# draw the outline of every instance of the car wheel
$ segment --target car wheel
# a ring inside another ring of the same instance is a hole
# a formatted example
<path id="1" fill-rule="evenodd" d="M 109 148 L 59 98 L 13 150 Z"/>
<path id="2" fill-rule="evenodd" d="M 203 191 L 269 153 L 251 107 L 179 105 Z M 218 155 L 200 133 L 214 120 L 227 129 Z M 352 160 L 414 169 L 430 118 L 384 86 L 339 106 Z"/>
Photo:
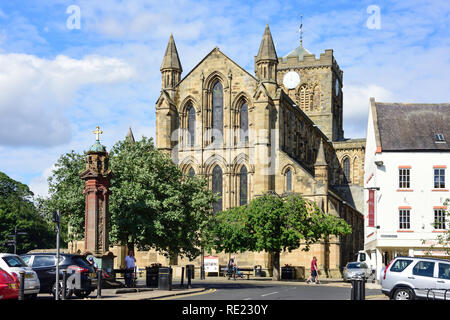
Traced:
<path id="1" fill-rule="evenodd" d="M 414 300 L 415 298 L 414 293 L 411 289 L 407 288 L 399 288 L 394 292 L 393 299 L 396 300 Z"/>
<path id="2" fill-rule="evenodd" d="M 85 298 L 89 296 L 91 294 L 92 290 L 74 290 L 74 293 L 76 297 L 81 298 Z"/>
<path id="3" fill-rule="evenodd" d="M 70 298 L 73 294 L 73 290 L 69 289 L 66 289 L 66 294 L 65 299 L 70 299 Z M 54 298 L 56 297 L 56 291 L 55 289 L 56 285 L 56 281 L 52 286 L 52 290 L 51 292 Z M 62 281 L 60 281 L 59 286 L 59 297 L 61 298 L 63 293 L 62 286 Z"/>

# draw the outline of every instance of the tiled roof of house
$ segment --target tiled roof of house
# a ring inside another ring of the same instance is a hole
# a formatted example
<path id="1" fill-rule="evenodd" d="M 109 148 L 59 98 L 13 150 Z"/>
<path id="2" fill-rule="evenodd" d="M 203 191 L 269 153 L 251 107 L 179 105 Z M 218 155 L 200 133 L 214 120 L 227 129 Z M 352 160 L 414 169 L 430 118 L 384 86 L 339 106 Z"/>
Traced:
<path id="1" fill-rule="evenodd" d="M 387 103 L 375 102 L 376 113 L 378 130 L 382 151 L 411 151 L 415 150 L 430 151 L 437 150 L 450 151 L 450 103 L 438 104 L 420 104 L 398 103 Z M 442 135 L 445 141 L 438 141 L 437 135 Z"/>

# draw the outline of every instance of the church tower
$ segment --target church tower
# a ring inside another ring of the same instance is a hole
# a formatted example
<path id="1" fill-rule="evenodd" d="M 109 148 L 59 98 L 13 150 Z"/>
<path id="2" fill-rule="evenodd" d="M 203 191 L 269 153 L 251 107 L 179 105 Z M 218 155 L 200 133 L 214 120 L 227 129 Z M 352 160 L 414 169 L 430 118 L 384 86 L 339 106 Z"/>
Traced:
<path id="1" fill-rule="evenodd" d="M 304 47 L 302 39 L 300 39 L 300 46 L 296 48 L 284 56 L 278 59 L 278 83 L 290 97 L 308 116 L 331 141 L 338 141 L 344 139 L 343 126 L 343 96 L 342 92 L 343 74 L 333 55 L 333 50 L 325 50 L 325 53 L 320 54 L 319 59 Z"/>
<path id="2" fill-rule="evenodd" d="M 173 138 L 174 133 L 176 134 L 178 127 L 178 114 L 175 102 L 176 91 L 176 87 L 181 78 L 182 69 L 179 57 L 173 36 L 171 33 L 169 40 L 162 63 L 160 70 L 162 78 L 162 87 L 161 94 L 156 103 L 156 144 L 159 150 L 170 152 L 177 142 Z"/>

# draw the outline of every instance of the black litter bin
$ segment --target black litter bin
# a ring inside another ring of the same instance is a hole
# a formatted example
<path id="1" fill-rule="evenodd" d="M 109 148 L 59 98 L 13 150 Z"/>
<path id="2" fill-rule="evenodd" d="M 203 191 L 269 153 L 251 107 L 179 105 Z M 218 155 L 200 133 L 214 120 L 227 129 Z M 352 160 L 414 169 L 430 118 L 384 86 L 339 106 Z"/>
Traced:
<path id="1" fill-rule="evenodd" d="M 195 277 L 195 266 L 192 264 L 188 264 L 190 265 L 186 265 L 186 279 L 188 279 L 190 273 L 191 276 L 191 279 L 194 279 Z"/>
<path id="2" fill-rule="evenodd" d="M 287 280 L 291 280 L 295 279 L 295 268 L 291 267 L 282 267 L 281 270 L 281 279 Z"/>
<path id="3" fill-rule="evenodd" d="M 158 289 L 161 290 L 172 290 L 172 268 L 168 267 L 160 267 L 158 271 Z"/>
<path id="4" fill-rule="evenodd" d="M 146 267 L 146 286 L 149 287 L 158 287 L 158 275 L 159 267 L 154 267 Z"/>
<path id="5" fill-rule="evenodd" d="M 254 267 L 254 273 L 255 277 L 262 277 L 262 267 L 261 265 L 257 265 L 255 266 Z"/>

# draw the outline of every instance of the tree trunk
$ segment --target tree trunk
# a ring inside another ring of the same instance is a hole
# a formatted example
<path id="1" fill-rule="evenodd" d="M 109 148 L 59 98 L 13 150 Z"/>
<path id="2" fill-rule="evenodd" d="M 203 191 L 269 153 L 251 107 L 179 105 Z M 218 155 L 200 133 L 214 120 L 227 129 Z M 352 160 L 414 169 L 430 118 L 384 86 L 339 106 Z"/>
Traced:
<path id="1" fill-rule="evenodd" d="M 128 251 L 132 250 L 135 254 L 134 249 L 134 241 L 130 241 L 132 242 L 128 242 L 127 245 L 127 250 L 126 254 L 128 255 Z"/>
<path id="2" fill-rule="evenodd" d="M 276 252 L 271 253 L 272 257 L 272 264 L 273 262 L 272 269 L 273 275 L 272 279 L 278 281 L 280 280 L 280 252 L 278 251 Z"/>

